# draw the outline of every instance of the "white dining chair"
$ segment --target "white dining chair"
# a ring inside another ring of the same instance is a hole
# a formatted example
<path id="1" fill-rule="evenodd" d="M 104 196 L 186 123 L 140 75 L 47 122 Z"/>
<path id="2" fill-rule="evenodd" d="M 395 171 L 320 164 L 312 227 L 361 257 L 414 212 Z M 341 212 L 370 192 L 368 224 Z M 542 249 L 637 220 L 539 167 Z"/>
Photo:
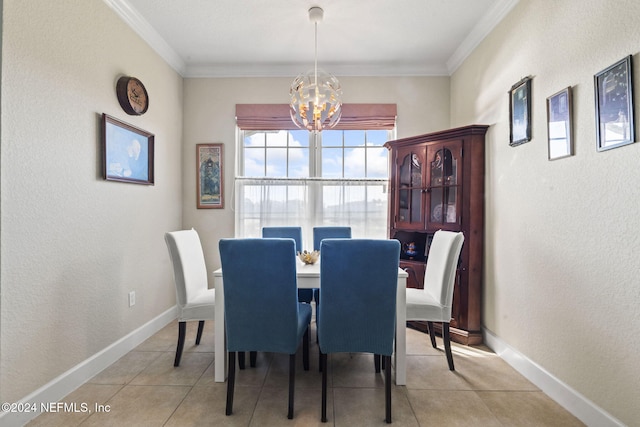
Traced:
<path id="1" fill-rule="evenodd" d="M 453 295 L 457 266 L 464 239 L 463 233 L 439 230 L 434 235 L 428 254 L 423 289 L 411 288 L 406 288 L 406 321 L 426 321 L 428 325 L 432 346 L 437 349 L 433 322 L 441 322 L 445 351 L 450 371 L 455 369 L 451 349 L 449 325 L 451 319 Z"/>
<path id="2" fill-rule="evenodd" d="M 205 320 L 214 320 L 215 310 L 215 290 L 208 288 L 207 272 L 201 243 L 197 232 L 193 229 L 165 233 L 165 239 L 173 267 L 177 301 L 179 333 L 174 366 L 179 366 L 184 346 L 186 331 L 186 321 L 199 321 L 196 339 L 196 345 L 200 345 Z"/>

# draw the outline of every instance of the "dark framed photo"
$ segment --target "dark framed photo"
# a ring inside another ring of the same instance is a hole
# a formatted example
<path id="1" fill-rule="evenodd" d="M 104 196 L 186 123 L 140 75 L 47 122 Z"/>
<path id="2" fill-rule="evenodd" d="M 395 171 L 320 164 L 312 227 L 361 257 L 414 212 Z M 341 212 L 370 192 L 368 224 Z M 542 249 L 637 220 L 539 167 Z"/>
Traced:
<path id="1" fill-rule="evenodd" d="M 197 176 L 197 209 L 224 208 L 223 157 L 223 144 L 218 143 L 216 144 L 197 144 L 196 148 L 197 166 L 196 164 Z"/>
<path id="2" fill-rule="evenodd" d="M 531 77 L 525 77 L 513 86 L 509 92 L 510 98 L 510 146 L 516 146 L 525 143 L 531 140 Z"/>
<path id="3" fill-rule="evenodd" d="M 572 94 L 571 87 L 567 87 L 547 98 L 547 119 L 548 141 L 548 156 L 549 160 L 557 159 L 573 155 L 572 126 Z"/>
<path id="4" fill-rule="evenodd" d="M 597 136 L 597 150 L 602 151 L 626 145 L 635 142 L 634 123 L 632 68 L 632 56 L 630 55 L 594 75 Z"/>
<path id="5" fill-rule="evenodd" d="M 103 164 L 103 176 L 105 180 L 116 181 L 147 185 L 154 185 L 154 135 L 148 132 L 121 121 L 103 113 L 102 128 Z"/>

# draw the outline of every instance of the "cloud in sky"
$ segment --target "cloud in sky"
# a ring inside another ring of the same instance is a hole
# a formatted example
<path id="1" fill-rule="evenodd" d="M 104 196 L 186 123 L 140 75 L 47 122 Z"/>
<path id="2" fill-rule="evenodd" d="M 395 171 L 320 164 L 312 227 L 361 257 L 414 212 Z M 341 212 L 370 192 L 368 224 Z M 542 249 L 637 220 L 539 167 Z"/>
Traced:
<path id="1" fill-rule="evenodd" d="M 247 137 L 244 144 L 244 176 L 267 177 L 309 177 L 309 144 L 307 131 L 281 131 L 264 133 L 258 132 Z M 380 145 L 367 145 L 363 143 L 344 148 L 344 155 L 342 147 L 322 147 L 322 163 L 323 177 L 336 178 L 342 178 L 343 161 L 344 159 L 344 178 L 361 178 L 365 176 L 365 155 L 366 157 L 366 177 L 383 178 L 388 176 L 387 149 Z M 332 142 L 336 137 L 332 136 Z"/>

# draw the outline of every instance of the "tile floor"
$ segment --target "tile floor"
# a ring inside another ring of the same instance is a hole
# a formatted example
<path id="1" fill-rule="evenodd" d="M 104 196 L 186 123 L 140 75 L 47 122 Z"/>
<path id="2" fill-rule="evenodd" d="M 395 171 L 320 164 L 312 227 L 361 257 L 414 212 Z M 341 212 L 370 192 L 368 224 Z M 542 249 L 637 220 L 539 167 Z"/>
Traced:
<path id="1" fill-rule="evenodd" d="M 201 345 L 194 346 L 196 323 L 189 324 L 181 367 L 173 368 L 178 323 L 173 322 L 65 398 L 63 402 L 86 403 L 93 413 L 46 413 L 31 421 L 28 426 L 293 426 L 384 426 L 384 401 L 383 374 L 375 374 L 371 355 L 349 354 L 330 355 L 329 362 L 328 424 L 320 423 L 321 383 L 314 329 L 312 333 L 311 370 L 303 371 L 300 353 L 296 377 L 295 411 L 293 420 L 286 419 L 287 405 L 288 356 L 258 353 L 258 367 L 238 370 L 233 415 L 225 416 L 226 383 L 215 383 L 213 369 L 213 322 L 207 322 Z M 433 349 L 426 334 L 408 328 L 407 332 L 408 374 L 407 385 L 392 387 L 392 417 L 394 426 L 581 426 L 581 422 L 548 397 L 487 348 L 453 345 L 456 372 L 449 372 L 440 339 L 437 349 Z M 97 403 L 110 411 L 93 412 Z"/>

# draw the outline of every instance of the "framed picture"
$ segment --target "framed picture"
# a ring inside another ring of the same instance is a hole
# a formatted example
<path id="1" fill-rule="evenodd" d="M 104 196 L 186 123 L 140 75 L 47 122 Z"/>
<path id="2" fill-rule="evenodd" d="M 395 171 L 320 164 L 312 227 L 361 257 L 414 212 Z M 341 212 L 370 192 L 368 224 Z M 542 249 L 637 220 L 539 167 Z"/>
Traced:
<path id="1" fill-rule="evenodd" d="M 196 149 L 196 157 L 197 162 L 196 166 L 197 174 L 197 209 L 224 208 L 223 161 L 223 144 L 197 144 Z"/>
<path id="2" fill-rule="evenodd" d="M 149 185 L 154 185 L 154 135 L 103 113 L 102 128 L 103 166 L 103 178 L 107 180 Z"/>
<path id="3" fill-rule="evenodd" d="M 573 155 L 572 126 L 572 94 L 571 87 L 568 87 L 547 98 L 547 119 L 548 141 L 548 152 L 549 160 L 557 159 Z"/>
<path id="4" fill-rule="evenodd" d="M 510 146 L 516 146 L 525 143 L 531 140 L 531 77 L 526 77 L 514 85 L 509 92 L 510 98 Z"/>
<path id="5" fill-rule="evenodd" d="M 634 128 L 633 90 L 632 83 L 632 56 L 629 55 L 594 76 L 597 137 L 597 150 L 602 151 L 633 143 L 635 141 Z"/>

